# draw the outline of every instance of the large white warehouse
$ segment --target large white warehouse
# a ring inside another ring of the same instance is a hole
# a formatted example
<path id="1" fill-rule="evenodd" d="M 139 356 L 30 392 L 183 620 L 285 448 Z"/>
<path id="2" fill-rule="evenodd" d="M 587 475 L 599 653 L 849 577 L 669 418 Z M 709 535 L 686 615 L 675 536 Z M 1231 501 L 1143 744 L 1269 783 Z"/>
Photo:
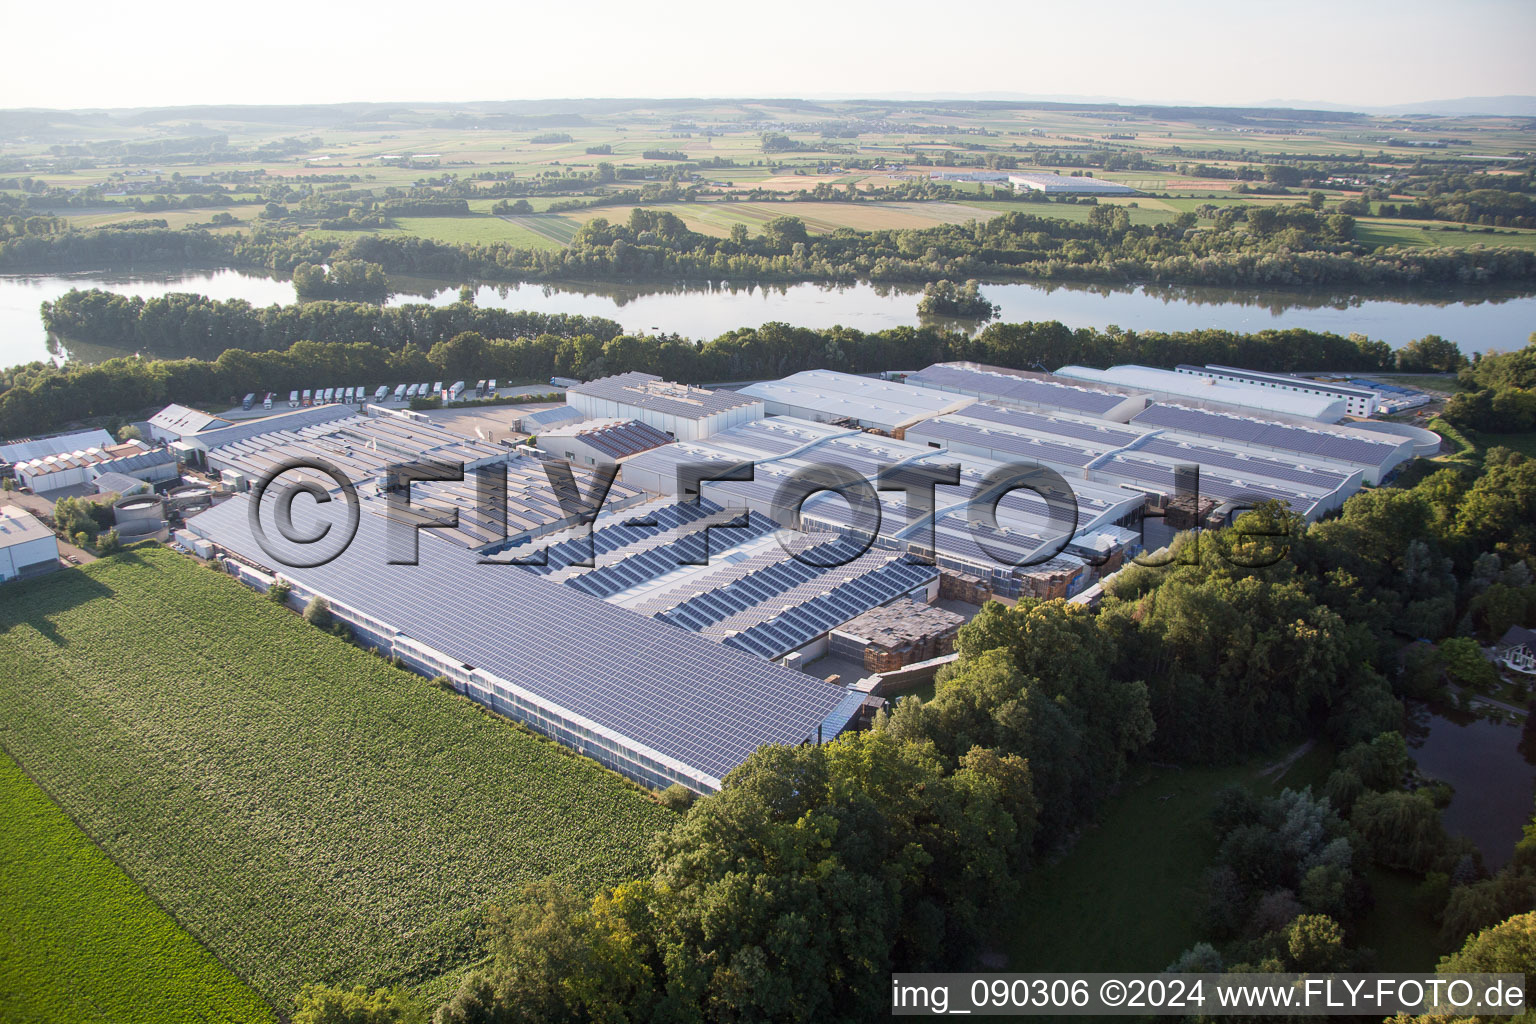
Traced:
<path id="1" fill-rule="evenodd" d="M 43 523 L 30 513 L 16 506 L 0 506 L 0 582 L 36 575 L 56 569 L 59 565 L 57 538 Z"/>
<path id="2" fill-rule="evenodd" d="M 1057 377 L 1115 386 L 1147 394 L 1159 400 L 1190 401 L 1237 411 L 1258 412 L 1271 416 L 1336 424 L 1347 412 L 1346 402 L 1342 397 L 1288 392 L 1252 384 L 1221 380 L 1131 364 L 1099 369 L 1075 365 L 1064 366 L 1056 371 Z"/>
<path id="3" fill-rule="evenodd" d="M 637 420 L 680 440 L 694 440 L 763 417 L 764 406 L 761 400 L 744 392 L 705 389 L 666 381 L 652 374 L 629 372 L 572 386 L 567 391 L 567 403 L 588 419 Z"/>

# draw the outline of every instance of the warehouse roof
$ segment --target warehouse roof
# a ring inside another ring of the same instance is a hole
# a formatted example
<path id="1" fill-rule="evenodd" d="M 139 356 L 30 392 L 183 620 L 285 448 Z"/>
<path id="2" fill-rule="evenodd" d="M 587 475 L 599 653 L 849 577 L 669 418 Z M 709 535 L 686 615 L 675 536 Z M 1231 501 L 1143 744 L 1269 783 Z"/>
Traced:
<path id="1" fill-rule="evenodd" d="M 756 383 L 744 388 L 742 393 L 787 407 L 810 410 L 822 416 L 900 427 L 937 415 L 958 410 L 975 401 L 969 396 L 947 393 L 890 381 L 827 370 L 808 370 L 791 375 L 781 380 Z"/>
<path id="2" fill-rule="evenodd" d="M 1045 379 L 1024 372 L 970 363 L 940 363 L 929 366 L 907 378 L 908 383 L 923 387 L 1000 400 L 1007 403 L 1019 403 L 1073 411 L 1100 416 L 1125 402 L 1126 396 Z"/>
<path id="3" fill-rule="evenodd" d="M 549 436 L 573 435 L 597 451 L 617 460 L 673 442 L 673 438 L 662 431 L 636 420 L 627 420 L 556 432 Z"/>
<path id="4" fill-rule="evenodd" d="M 1305 427 L 1172 405 L 1155 404 L 1131 420 L 1133 426 L 1158 427 L 1331 459 L 1364 466 L 1381 466 L 1395 457 L 1400 448 L 1411 443 L 1408 439 L 1385 438 L 1376 440 L 1335 427 L 1326 429 Z"/>
<path id="5" fill-rule="evenodd" d="M 638 372 L 630 372 L 595 380 L 567 388 L 567 395 L 580 395 L 614 402 L 659 413 L 687 419 L 699 419 L 734 409 L 757 404 L 758 399 L 748 396 L 743 392 L 712 390 L 667 381 L 655 375 Z"/>
<path id="6" fill-rule="evenodd" d="M 1262 385 L 1281 384 L 1348 398 L 1367 398 L 1376 397 L 1376 392 L 1366 388 L 1319 381 L 1294 375 L 1254 371 L 1214 364 L 1208 364 L 1202 367 L 1191 364 L 1179 364 L 1178 371 L 1196 375 L 1211 373 L 1234 377 Z"/>
<path id="7" fill-rule="evenodd" d="M 209 449 L 280 430 L 294 430 L 304 426 L 357 416 L 356 409 L 344 404 L 329 404 L 291 410 L 266 417 L 243 420 L 239 423 L 205 430 L 184 438 L 205 449 Z"/>
<path id="8" fill-rule="evenodd" d="M 26 510 L 14 505 L 0 506 L 0 547 L 8 547 L 30 541 L 53 537 L 53 533 L 38 519 Z"/>
<path id="9" fill-rule="evenodd" d="M 40 438 L 12 441 L 0 446 L 0 461 L 18 463 L 66 452 L 72 452 L 89 448 L 102 448 L 114 444 L 114 438 L 104 430 L 95 429 Z"/>
<path id="10" fill-rule="evenodd" d="M 149 419 L 150 426 L 169 432 L 184 435 L 229 425 L 229 421 L 195 409 L 177 404 L 170 404 Z"/>
<path id="11" fill-rule="evenodd" d="M 586 416 L 570 405 L 566 404 L 525 414 L 521 419 L 522 430 L 527 433 L 536 434 L 542 429 L 561 426 L 582 421 Z"/>
<path id="12" fill-rule="evenodd" d="M 1202 402 L 1241 407 L 1279 415 L 1316 420 L 1336 420 L 1345 412 L 1342 399 L 1283 391 L 1257 385 L 1236 383 L 1131 364 L 1115 366 L 1103 370 L 1073 365 L 1062 367 L 1055 372 L 1058 376 L 1119 386 L 1128 389 L 1176 396 Z"/>
<path id="13" fill-rule="evenodd" d="M 764 743 L 796 744 L 815 737 L 819 727 L 845 700 L 842 688 L 770 663 L 529 573 L 478 564 L 475 556 L 424 534 L 417 565 L 387 565 L 383 517 L 364 513 L 354 541 L 330 563 L 312 568 L 277 568 L 300 585 L 400 631 L 411 638 L 718 780 Z M 260 565 L 274 560 L 257 545 L 249 526 L 249 495 L 240 495 L 190 520 L 198 533 Z"/>
<path id="14" fill-rule="evenodd" d="M 1119 195 L 1137 195 L 1137 190 L 1120 183 L 1087 176 L 1074 176 L 1049 173 L 1017 173 L 1008 175 L 1009 182 L 1017 186 L 1045 192 Z"/>

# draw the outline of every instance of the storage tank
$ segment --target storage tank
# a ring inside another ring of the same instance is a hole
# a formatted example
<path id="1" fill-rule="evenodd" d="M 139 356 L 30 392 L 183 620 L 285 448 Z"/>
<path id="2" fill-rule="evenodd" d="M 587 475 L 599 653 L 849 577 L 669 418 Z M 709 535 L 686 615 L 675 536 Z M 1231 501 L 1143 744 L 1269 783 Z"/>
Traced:
<path id="1" fill-rule="evenodd" d="M 159 530 L 165 517 L 165 503 L 160 496 L 152 494 L 139 494 L 119 499 L 113 506 L 114 520 L 119 534 L 124 540 L 153 533 Z"/>

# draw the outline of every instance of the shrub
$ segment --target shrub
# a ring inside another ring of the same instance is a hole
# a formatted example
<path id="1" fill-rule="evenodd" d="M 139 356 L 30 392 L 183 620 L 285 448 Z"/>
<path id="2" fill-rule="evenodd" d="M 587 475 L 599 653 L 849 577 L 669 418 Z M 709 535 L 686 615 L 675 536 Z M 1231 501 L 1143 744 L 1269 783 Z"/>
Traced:
<path id="1" fill-rule="evenodd" d="M 329 627 L 333 621 L 333 617 L 327 601 L 322 597 L 317 595 L 310 600 L 304 609 L 303 616 L 308 622 L 317 627 L 324 629 Z"/>
<path id="2" fill-rule="evenodd" d="M 692 804 L 695 794 L 680 783 L 673 783 L 657 794 L 657 800 L 663 806 L 675 811 L 681 812 L 687 810 Z"/>

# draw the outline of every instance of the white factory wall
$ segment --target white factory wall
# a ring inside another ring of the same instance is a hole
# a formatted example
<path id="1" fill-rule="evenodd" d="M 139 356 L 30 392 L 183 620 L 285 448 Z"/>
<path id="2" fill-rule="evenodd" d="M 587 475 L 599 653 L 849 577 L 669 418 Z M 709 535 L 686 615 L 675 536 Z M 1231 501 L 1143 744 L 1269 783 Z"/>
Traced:
<path id="1" fill-rule="evenodd" d="M 40 565 L 56 566 L 58 559 L 58 541 L 53 535 L 29 540 L 23 540 L 0 548 L 0 583 L 19 577 L 24 571 L 35 572 Z"/>
<path id="2" fill-rule="evenodd" d="M 658 412 L 652 409 L 572 392 L 567 394 L 567 402 L 589 419 L 634 419 L 667 433 L 679 440 L 695 440 L 707 437 L 714 433 L 763 418 L 765 409 L 762 403 L 753 403 L 694 419 Z"/>

